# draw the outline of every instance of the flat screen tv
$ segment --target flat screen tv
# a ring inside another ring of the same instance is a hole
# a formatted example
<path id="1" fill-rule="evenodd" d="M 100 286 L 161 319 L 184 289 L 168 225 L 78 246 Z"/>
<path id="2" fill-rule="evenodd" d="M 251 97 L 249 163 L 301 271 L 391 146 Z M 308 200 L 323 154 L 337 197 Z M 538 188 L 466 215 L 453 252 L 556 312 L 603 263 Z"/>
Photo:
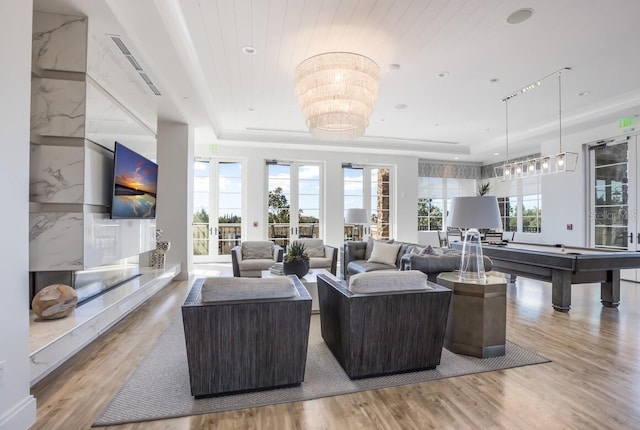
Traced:
<path id="1" fill-rule="evenodd" d="M 116 141 L 114 151 L 113 196 L 111 208 L 111 218 L 116 219 L 146 218 L 151 219 L 155 218 L 158 168 L 157 164 L 151 161 Z"/>

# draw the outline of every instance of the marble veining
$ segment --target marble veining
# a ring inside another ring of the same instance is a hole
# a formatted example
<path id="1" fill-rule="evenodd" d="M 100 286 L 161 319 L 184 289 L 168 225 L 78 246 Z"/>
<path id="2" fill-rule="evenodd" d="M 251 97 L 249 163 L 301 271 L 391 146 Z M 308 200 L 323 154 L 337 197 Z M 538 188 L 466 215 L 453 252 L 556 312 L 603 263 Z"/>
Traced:
<path id="1" fill-rule="evenodd" d="M 29 238 L 30 246 L 30 262 L 29 271 L 55 270 L 76 270 L 83 269 L 82 231 L 83 213 L 46 212 L 44 213 L 30 213 L 30 220 Z"/>
<path id="2" fill-rule="evenodd" d="M 30 201 L 45 203 L 64 203 L 77 204 L 83 202 L 84 195 L 83 188 L 84 166 L 84 150 L 80 147 L 69 147 L 38 145 L 31 145 L 30 191 Z"/>
<path id="3" fill-rule="evenodd" d="M 31 113 L 31 129 L 34 133 L 44 136 L 84 137 L 85 125 L 85 99 L 86 87 L 85 82 L 42 78 L 33 78 L 32 82 Z"/>
<path id="4" fill-rule="evenodd" d="M 32 64 L 44 70 L 55 70 L 81 72 L 86 71 L 87 43 L 87 17 L 82 17 L 49 13 L 35 11 L 33 22 Z"/>

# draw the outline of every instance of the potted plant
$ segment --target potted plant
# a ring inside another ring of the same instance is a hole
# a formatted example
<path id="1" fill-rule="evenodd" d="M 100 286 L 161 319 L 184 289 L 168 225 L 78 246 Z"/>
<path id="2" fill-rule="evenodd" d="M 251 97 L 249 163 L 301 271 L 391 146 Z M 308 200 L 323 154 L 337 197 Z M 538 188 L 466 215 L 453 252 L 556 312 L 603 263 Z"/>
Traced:
<path id="1" fill-rule="evenodd" d="M 283 259 L 283 270 L 286 275 L 294 274 L 301 278 L 307 274 L 309 270 L 309 257 L 305 249 L 305 244 L 298 242 L 293 242 L 287 247 L 287 252 Z"/>

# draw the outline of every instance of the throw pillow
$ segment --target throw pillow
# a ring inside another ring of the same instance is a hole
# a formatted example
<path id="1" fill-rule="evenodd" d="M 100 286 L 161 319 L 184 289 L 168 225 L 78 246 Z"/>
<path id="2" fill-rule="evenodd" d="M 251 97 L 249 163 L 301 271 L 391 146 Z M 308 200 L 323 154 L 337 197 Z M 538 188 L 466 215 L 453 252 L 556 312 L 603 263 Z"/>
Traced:
<path id="1" fill-rule="evenodd" d="M 350 277 L 348 288 L 354 293 L 365 294 L 402 291 L 433 289 L 427 282 L 427 275 L 418 270 L 410 270 L 408 271 L 381 271 L 367 272 L 354 275 Z"/>
<path id="2" fill-rule="evenodd" d="M 426 250 L 426 254 L 431 255 L 436 255 L 436 256 L 445 254 L 444 250 L 440 248 L 436 248 L 432 247 L 429 245 Z"/>
<path id="3" fill-rule="evenodd" d="M 372 249 L 373 251 L 373 246 L 375 242 L 387 243 L 389 244 L 394 242 L 394 239 L 390 239 L 386 241 L 379 240 L 375 240 L 370 237 L 369 237 L 367 241 L 367 243 L 365 253 L 365 260 L 367 260 L 371 257 Z"/>
<path id="4" fill-rule="evenodd" d="M 254 242 L 248 242 L 242 243 L 242 260 L 253 259 L 273 259 L 274 251 L 274 246 L 272 242 L 264 241 L 258 241 Z"/>
<path id="5" fill-rule="evenodd" d="M 401 247 L 401 244 L 389 244 L 381 242 L 376 241 L 373 245 L 373 249 L 370 257 L 367 261 L 371 263 L 380 263 L 395 266 L 398 253 Z"/>
<path id="6" fill-rule="evenodd" d="M 418 246 L 413 246 L 410 252 L 410 254 L 415 255 L 426 255 L 426 252 L 427 248 Z"/>

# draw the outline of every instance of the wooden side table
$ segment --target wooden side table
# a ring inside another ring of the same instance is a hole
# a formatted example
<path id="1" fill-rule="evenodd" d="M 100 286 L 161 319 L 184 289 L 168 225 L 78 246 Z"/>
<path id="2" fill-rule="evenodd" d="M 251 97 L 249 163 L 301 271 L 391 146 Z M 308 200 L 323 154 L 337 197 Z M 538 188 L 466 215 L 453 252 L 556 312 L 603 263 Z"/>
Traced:
<path id="1" fill-rule="evenodd" d="M 505 354 L 506 329 L 506 280 L 501 276 L 487 275 L 487 284 L 459 280 L 458 274 L 453 272 L 444 272 L 437 277 L 437 283 L 452 290 L 453 296 L 451 301 L 447 323 L 444 345 L 451 352 L 483 358 L 501 356 Z"/>

